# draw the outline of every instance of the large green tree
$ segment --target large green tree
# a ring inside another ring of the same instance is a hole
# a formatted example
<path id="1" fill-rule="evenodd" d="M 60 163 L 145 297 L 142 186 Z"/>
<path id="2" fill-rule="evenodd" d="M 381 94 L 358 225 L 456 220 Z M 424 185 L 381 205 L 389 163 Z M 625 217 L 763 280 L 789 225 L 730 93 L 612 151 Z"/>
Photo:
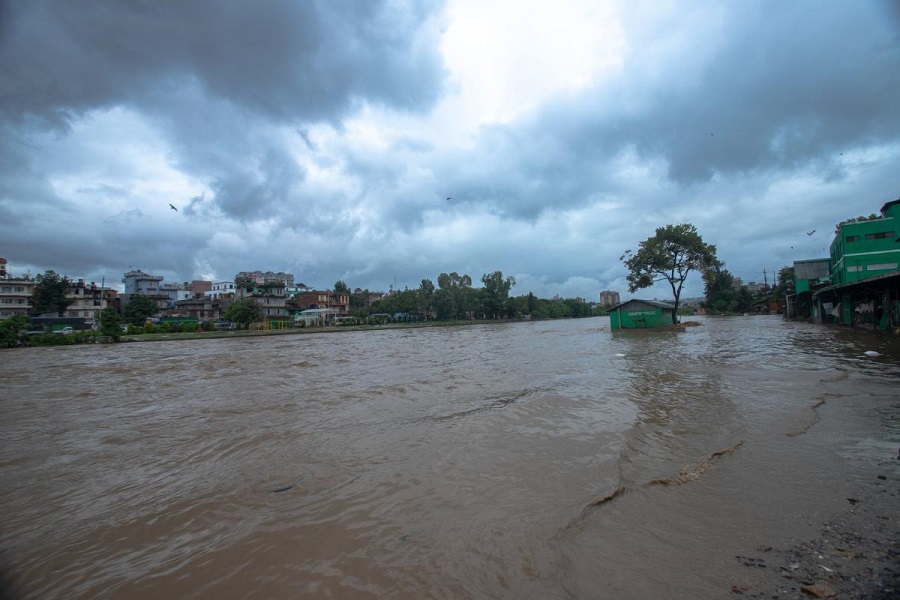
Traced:
<path id="1" fill-rule="evenodd" d="M 389 296 L 379 300 L 376 304 L 377 312 L 390 314 L 403 313 L 414 315 L 417 313 L 417 290 L 412 290 L 406 289 L 399 292 L 395 292 Z"/>
<path id="2" fill-rule="evenodd" d="M 737 292 L 734 286 L 734 277 L 723 264 L 719 263 L 705 270 L 703 277 L 705 285 L 705 301 L 707 311 L 711 314 L 720 314 L 736 312 L 738 303 Z"/>
<path id="3" fill-rule="evenodd" d="M 510 289 L 515 285 L 515 278 L 511 276 L 504 278 L 501 271 L 495 271 L 495 272 L 483 275 L 481 280 L 484 286 L 481 293 L 482 305 L 482 309 L 485 315 L 492 318 L 498 318 L 502 316 L 508 316 L 510 311 L 509 296 Z"/>
<path id="4" fill-rule="evenodd" d="M 785 266 L 780 269 L 777 274 L 777 283 L 773 281 L 773 286 L 771 289 L 771 298 L 778 302 L 780 310 L 784 310 L 784 306 L 786 302 L 786 295 L 793 295 L 796 291 L 796 278 L 794 268 Z"/>
<path id="5" fill-rule="evenodd" d="M 351 293 L 349 299 L 349 314 L 357 318 L 364 319 L 370 314 L 370 306 L 368 301 L 369 295 L 368 289 L 363 290 L 358 288 L 355 292 Z"/>
<path id="6" fill-rule="evenodd" d="M 433 298 L 434 308 L 439 320 L 465 319 L 475 307 L 475 290 L 471 287 L 472 283 L 471 277 L 467 275 L 461 275 L 453 272 L 448 274 L 443 272 L 438 277 L 438 283 L 439 289 L 434 292 Z"/>
<path id="7" fill-rule="evenodd" d="M 677 323 L 677 312 L 684 283 L 691 271 L 702 271 L 712 267 L 718 263 L 715 246 L 705 243 L 693 225 L 685 223 L 657 228 L 655 235 L 640 243 L 637 251 L 626 250 L 620 258 L 628 270 L 627 280 L 629 292 L 653 286 L 657 282 L 665 281 L 669 283 L 674 297 L 673 324 Z"/>
<path id="8" fill-rule="evenodd" d="M 32 302 L 33 310 L 38 313 L 52 312 L 56 313 L 61 317 L 67 308 L 74 300 L 65 296 L 72 287 L 72 283 L 67 277 L 59 275 L 51 270 L 36 276 Z"/>
<path id="9" fill-rule="evenodd" d="M 27 343 L 27 331 L 30 321 L 28 317 L 22 315 L 18 315 L 0 320 L 0 348 L 10 348 L 18 345 Z"/>
<path id="10" fill-rule="evenodd" d="M 428 279 L 422 279 L 419 287 L 416 293 L 417 303 L 417 310 L 422 318 L 427 319 L 433 307 L 433 300 L 435 289 L 434 283 Z"/>
<path id="11" fill-rule="evenodd" d="M 350 294 L 350 289 L 347 283 L 342 280 L 335 281 L 334 288 L 333 288 L 335 293 L 343 293 Z"/>
<path id="12" fill-rule="evenodd" d="M 264 315 L 262 306 L 254 299 L 248 298 L 246 299 L 239 299 L 230 304 L 223 314 L 224 318 L 237 324 L 240 328 L 247 329 L 251 323 L 262 320 Z"/>
<path id="13" fill-rule="evenodd" d="M 143 326 L 148 318 L 152 316 L 156 311 L 156 304 L 150 297 L 138 294 L 131 297 L 128 302 L 124 310 L 125 319 L 127 322 L 136 326 Z"/>
<path id="14" fill-rule="evenodd" d="M 100 314 L 100 331 L 101 335 L 111 337 L 118 342 L 122 332 L 122 318 L 114 308 L 108 307 L 102 310 Z"/>

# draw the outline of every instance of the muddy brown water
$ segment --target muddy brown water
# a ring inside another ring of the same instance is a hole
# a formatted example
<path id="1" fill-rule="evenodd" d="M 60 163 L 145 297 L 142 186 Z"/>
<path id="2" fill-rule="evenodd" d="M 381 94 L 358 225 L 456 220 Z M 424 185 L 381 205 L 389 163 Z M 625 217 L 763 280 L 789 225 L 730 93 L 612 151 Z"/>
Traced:
<path id="1" fill-rule="evenodd" d="M 42 598 L 722 598 L 747 570 L 734 558 L 762 545 L 783 545 L 811 537 L 827 515 L 843 506 L 855 480 L 873 476 L 875 462 L 897 454 L 900 438 L 900 351 L 895 340 L 870 333 L 755 317 L 710 319 L 682 334 L 611 335 L 606 318 L 511 324 L 0 351 L 0 498 L 3 563 L 24 594 Z"/>

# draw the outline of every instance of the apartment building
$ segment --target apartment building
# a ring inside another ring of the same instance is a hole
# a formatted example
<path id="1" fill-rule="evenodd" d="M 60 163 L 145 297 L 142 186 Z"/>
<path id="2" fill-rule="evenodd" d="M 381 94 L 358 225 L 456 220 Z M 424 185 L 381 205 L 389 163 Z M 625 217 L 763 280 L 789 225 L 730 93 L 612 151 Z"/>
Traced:
<path id="1" fill-rule="evenodd" d="M 206 298 L 216 299 L 227 298 L 233 298 L 237 292 L 235 281 L 221 281 L 212 283 L 209 291 L 204 292 L 203 296 Z"/>
<path id="2" fill-rule="evenodd" d="M 621 304 L 619 292 L 615 291 L 604 290 L 600 292 L 600 296 L 599 301 L 602 306 L 611 306 Z"/>
<path id="3" fill-rule="evenodd" d="M 95 282 L 86 283 L 84 279 L 78 279 L 72 286 L 66 296 L 71 301 L 63 316 L 71 318 L 83 318 L 89 323 L 99 323 L 101 311 L 108 307 L 115 307 L 117 290 L 97 285 Z"/>
<path id="4" fill-rule="evenodd" d="M 31 309 L 31 298 L 33 294 L 35 282 L 29 278 L 2 278 L 0 281 L 0 319 L 4 319 L 16 316 L 27 316 Z"/>

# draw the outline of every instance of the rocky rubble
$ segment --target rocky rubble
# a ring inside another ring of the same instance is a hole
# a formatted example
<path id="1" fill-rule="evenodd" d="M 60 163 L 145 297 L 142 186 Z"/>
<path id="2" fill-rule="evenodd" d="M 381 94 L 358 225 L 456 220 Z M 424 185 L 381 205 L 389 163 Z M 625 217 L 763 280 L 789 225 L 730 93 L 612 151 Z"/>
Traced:
<path id="1" fill-rule="evenodd" d="M 847 498 L 847 508 L 824 523 L 817 538 L 786 548 L 760 547 L 750 556 L 735 556 L 739 562 L 754 573 L 748 573 L 747 584 L 732 584 L 730 592 L 735 597 L 780 600 L 822 598 L 878 600 L 897 600 L 900 596 L 900 480 L 896 475 L 878 475 L 874 480 L 860 483 L 858 494 Z M 896 465 L 884 470 L 897 472 Z"/>

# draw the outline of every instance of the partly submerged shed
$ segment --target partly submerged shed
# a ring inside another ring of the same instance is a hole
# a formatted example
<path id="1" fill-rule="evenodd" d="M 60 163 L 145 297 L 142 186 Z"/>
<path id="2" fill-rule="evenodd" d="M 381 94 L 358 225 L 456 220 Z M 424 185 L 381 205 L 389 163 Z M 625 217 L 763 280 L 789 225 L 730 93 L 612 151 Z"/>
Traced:
<path id="1" fill-rule="evenodd" d="M 669 326 L 673 323 L 672 318 L 675 306 L 661 301 L 633 299 L 612 307 L 609 311 L 611 330 L 624 329 L 640 329 Z"/>

